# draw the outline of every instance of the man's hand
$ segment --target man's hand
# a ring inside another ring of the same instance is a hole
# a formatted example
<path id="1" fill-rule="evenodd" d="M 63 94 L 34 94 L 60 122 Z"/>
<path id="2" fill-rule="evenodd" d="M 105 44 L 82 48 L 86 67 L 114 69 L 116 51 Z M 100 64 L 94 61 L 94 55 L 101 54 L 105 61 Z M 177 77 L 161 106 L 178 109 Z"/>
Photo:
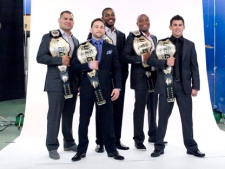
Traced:
<path id="1" fill-rule="evenodd" d="M 198 92 L 196 89 L 192 89 L 192 93 L 191 94 L 193 97 L 197 96 Z"/>
<path id="2" fill-rule="evenodd" d="M 147 62 L 147 61 L 149 58 L 151 54 L 151 52 L 147 52 L 149 53 L 146 53 L 142 55 L 143 59 L 143 62 Z"/>
<path id="3" fill-rule="evenodd" d="M 175 60 L 175 58 L 173 57 L 171 57 L 167 59 L 167 65 L 170 66 L 174 66 Z"/>
<path id="4" fill-rule="evenodd" d="M 62 64 L 66 66 L 70 66 L 70 57 L 68 56 L 64 56 L 66 55 L 62 56 Z"/>
<path id="5" fill-rule="evenodd" d="M 98 61 L 96 60 L 89 62 L 90 69 L 94 70 L 98 70 Z"/>
<path id="6" fill-rule="evenodd" d="M 114 89 L 113 90 L 111 94 L 111 101 L 116 101 L 114 100 L 118 99 L 120 93 L 120 89 L 116 88 Z"/>

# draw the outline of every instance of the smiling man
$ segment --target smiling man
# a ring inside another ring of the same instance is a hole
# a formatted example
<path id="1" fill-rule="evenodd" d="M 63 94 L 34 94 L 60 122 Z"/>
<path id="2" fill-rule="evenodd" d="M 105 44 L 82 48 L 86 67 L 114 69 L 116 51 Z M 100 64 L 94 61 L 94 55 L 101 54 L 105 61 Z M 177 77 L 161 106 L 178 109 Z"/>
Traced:
<path id="1" fill-rule="evenodd" d="M 167 95 L 165 78 L 163 70 L 168 66 L 173 67 L 173 71 L 172 75 L 173 81 L 173 94 L 176 100 L 181 118 L 184 144 L 187 150 L 187 154 L 196 156 L 197 157 L 203 157 L 206 155 L 200 152 L 197 144 L 193 137 L 192 105 L 192 97 L 197 96 L 198 92 L 200 89 L 200 82 L 198 64 L 197 60 L 197 56 L 194 43 L 183 37 L 183 32 L 185 28 L 184 20 L 181 16 L 177 15 L 171 18 L 169 28 L 172 33 L 171 37 L 169 38 L 176 47 L 176 51 L 175 54 L 166 60 L 159 60 L 156 55 L 156 51 L 152 53 L 148 62 L 149 65 L 156 66 L 158 69 L 158 74 L 156 84 L 156 91 L 159 95 L 159 112 L 158 129 L 156 137 L 155 150 L 151 153 L 151 157 L 158 157 L 164 153 L 165 145 L 163 142 L 166 133 L 168 121 L 173 109 L 174 103 L 167 100 Z"/>
<path id="2" fill-rule="evenodd" d="M 64 151 L 76 151 L 76 144 L 73 137 L 72 129 L 73 115 L 75 110 L 75 106 L 77 97 L 78 87 L 78 82 L 75 74 L 70 71 L 70 60 L 73 59 L 76 49 L 79 44 L 78 40 L 74 37 L 71 31 L 73 27 L 74 23 L 73 14 L 69 11 L 64 11 L 60 14 L 60 18 L 58 20 L 59 26 L 59 30 L 53 30 L 43 36 L 38 52 L 37 57 L 37 62 L 43 64 L 47 65 L 47 72 L 44 91 L 47 91 L 48 97 L 48 102 L 49 106 L 47 118 L 47 131 L 46 146 L 49 152 L 49 157 L 55 160 L 61 158 L 57 151 L 59 146 L 58 135 L 60 124 L 60 120 L 62 115 L 62 129 L 64 145 Z M 66 70 L 65 73 L 61 70 Z M 68 79 L 67 81 L 64 79 Z"/>
<path id="3" fill-rule="evenodd" d="M 134 89 L 135 93 L 135 101 L 133 115 L 133 119 L 134 133 L 133 140 L 134 138 L 135 147 L 139 150 L 146 150 L 144 143 L 145 135 L 143 129 L 144 125 L 144 121 L 145 107 L 147 107 L 148 113 L 148 142 L 155 142 L 156 138 L 155 139 L 157 128 L 156 121 L 156 117 L 157 95 L 154 91 L 154 86 L 156 79 L 156 70 L 154 67 L 144 66 L 143 64 L 142 55 L 149 55 L 154 50 L 157 43 L 157 39 L 156 36 L 152 35 L 149 30 L 150 28 L 150 21 L 148 15 L 142 14 L 138 16 L 136 23 L 138 27 L 138 31 L 131 32 L 127 38 L 123 53 L 123 56 L 126 62 L 131 64 L 131 72 L 130 79 L 131 89 Z M 138 43 L 133 43 L 137 40 L 140 41 L 145 40 L 146 44 L 150 43 L 152 47 L 144 48 L 149 52 L 141 51 L 138 55 L 138 51 L 135 50 L 134 44 L 140 49 L 143 47 Z M 148 78 L 146 74 L 150 75 L 150 78 L 148 75 Z M 140 38 L 142 40 L 138 40 Z"/>

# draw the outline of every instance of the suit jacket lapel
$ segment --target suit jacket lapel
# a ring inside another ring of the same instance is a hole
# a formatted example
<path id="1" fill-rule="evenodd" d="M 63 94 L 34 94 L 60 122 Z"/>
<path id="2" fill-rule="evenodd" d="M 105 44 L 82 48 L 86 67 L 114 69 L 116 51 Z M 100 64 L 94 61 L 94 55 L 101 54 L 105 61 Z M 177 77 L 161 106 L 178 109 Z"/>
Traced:
<path id="1" fill-rule="evenodd" d="M 74 44 L 74 48 L 75 50 L 78 46 L 78 42 L 75 38 L 75 37 L 72 36 L 72 37 Z"/>
<path id="2" fill-rule="evenodd" d="M 152 38 L 155 46 L 156 48 L 157 42 L 156 37 L 152 35 L 151 36 Z"/>
<path id="3" fill-rule="evenodd" d="M 71 57 L 73 57 L 74 53 L 78 47 L 79 43 L 78 45 L 78 42 L 74 36 L 72 36 L 72 39 L 74 44 L 74 48 L 73 53 Z"/>
<path id="4" fill-rule="evenodd" d="M 183 48 L 182 59 L 183 61 L 186 55 L 187 49 L 188 47 L 186 42 L 187 42 L 185 38 L 183 42 Z"/>

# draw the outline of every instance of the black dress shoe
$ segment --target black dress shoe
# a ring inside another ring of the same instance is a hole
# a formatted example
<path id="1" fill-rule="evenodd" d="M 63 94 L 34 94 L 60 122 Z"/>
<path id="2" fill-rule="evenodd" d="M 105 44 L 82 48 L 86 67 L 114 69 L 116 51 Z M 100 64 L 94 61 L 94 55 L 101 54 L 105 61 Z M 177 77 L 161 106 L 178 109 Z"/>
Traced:
<path id="1" fill-rule="evenodd" d="M 130 148 L 126 146 L 119 142 L 120 143 L 115 143 L 116 148 L 122 150 L 128 150 Z"/>
<path id="2" fill-rule="evenodd" d="M 197 157 L 204 157 L 205 155 L 206 154 L 202 153 L 197 149 L 193 151 L 187 151 L 187 154 L 196 156 Z"/>
<path id="3" fill-rule="evenodd" d="M 76 153 L 75 156 L 70 160 L 74 161 L 78 161 L 82 159 L 80 158 L 85 158 L 86 156 L 86 154 L 84 153 Z"/>
<path id="4" fill-rule="evenodd" d="M 103 153 L 104 151 L 104 146 L 102 145 L 97 145 L 95 149 L 96 152 L 99 153 Z"/>
<path id="5" fill-rule="evenodd" d="M 146 150 L 146 148 L 144 144 L 142 143 L 135 143 L 135 147 L 139 150 Z"/>
<path id="6" fill-rule="evenodd" d="M 122 156 L 117 152 L 112 152 L 114 153 L 108 153 L 108 157 L 112 157 L 116 160 L 124 160 L 124 157 Z"/>
<path id="7" fill-rule="evenodd" d="M 156 148 L 153 152 L 152 154 L 151 152 L 151 157 L 158 157 L 163 154 L 164 154 L 164 150 L 156 150 Z"/>
<path id="8" fill-rule="evenodd" d="M 152 143 L 156 143 L 156 140 L 154 139 L 149 138 L 148 141 L 148 142 Z M 165 144 L 169 143 L 167 141 L 163 141 L 164 145 Z"/>

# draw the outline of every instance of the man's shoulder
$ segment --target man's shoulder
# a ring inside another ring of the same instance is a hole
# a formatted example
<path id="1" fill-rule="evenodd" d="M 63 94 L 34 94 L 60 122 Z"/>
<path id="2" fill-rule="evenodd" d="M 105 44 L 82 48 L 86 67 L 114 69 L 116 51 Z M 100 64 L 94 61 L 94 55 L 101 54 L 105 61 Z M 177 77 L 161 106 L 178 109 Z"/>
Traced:
<path id="1" fill-rule="evenodd" d="M 157 36 L 153 34 L 151 34 L 152 39 L 153 38 L 157 38 Z"/>
<path id="2" fill-rule="evenodd" d="M 117 34 L 119 35 L 126 36 L 124 35 L 126 34 L 121 31 L 117 29 L 116 30 Z"/>
<path id="3" fill-rule="evenodd" d="M 185 43 L 187 44 L 194 45 L 194 42 L 188 39 L 184 38 L 183 38 Z"/>

